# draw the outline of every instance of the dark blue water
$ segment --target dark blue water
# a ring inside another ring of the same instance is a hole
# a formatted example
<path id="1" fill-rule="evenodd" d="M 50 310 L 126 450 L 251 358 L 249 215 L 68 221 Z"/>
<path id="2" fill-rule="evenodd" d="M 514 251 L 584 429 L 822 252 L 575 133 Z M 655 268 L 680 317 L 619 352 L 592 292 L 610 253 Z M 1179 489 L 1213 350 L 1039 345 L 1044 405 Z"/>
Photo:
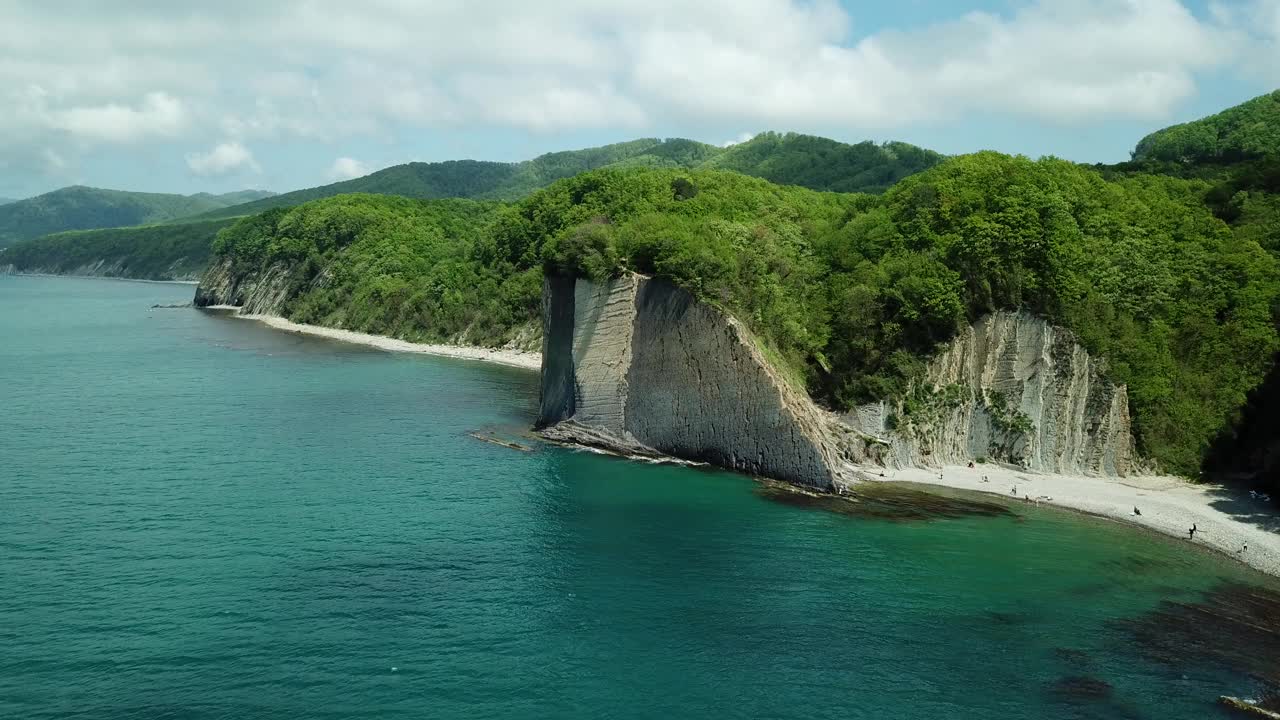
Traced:
<path id="1" fill-rule="evenodd" d="M 916 522 L 856 518 L 773 503 L 746 477 L 697 469 L 639 464 L 546 446 L 527 453 L 476 441 L 469 430 L 518 434 L 533 418 L 538 391 L 535 374 L 463 361 L 382 353 L 273 331 L 251 322 L 150 305 L 188 301 L 190 286 L 0 276 L 0 718 L 792 718 L 1204 718 L 1219 694 L 1247 691 L 1251 681 L 1231 668 L 1204 662 L 1173 665 L 1148 658 L 1117 622 L 1140 616 L 1165 600 L 1193 601 L 1222 580 L 1261 580 L 1220 558 L 1125 527 L 1021 505 L 1017 515 Z M 1084 699 L 1053 689 L 1064 677 L 1098 678 L 1113 689 Z"/>

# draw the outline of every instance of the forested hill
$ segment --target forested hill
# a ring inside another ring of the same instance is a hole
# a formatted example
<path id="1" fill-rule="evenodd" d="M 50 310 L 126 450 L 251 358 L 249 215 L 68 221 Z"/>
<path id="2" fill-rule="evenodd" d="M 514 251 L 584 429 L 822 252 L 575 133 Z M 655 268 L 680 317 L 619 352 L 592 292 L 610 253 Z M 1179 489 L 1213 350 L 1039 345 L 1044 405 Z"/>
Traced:
<path id="1" fill-rule="evenodd" d="M 78 186 L 74 186 L 0 206 L 0 248 L 28 239 L 63 231 L 132 226 L 161 222 L 239 203 L 269 195 L 264 191 L 241 191 L 223 195 L 201 194 L 186 196 L 182 195 L 120 191 Z"/>
<path id="2" fill-rule="evenodd" d="M 1209 117 L 1163 129 L 1149 135 L 1138 143 L 1133 153 L 1133 160 L 1141 162 L 1204 163 L 1236 162 L 1280 153 L 1280 90 L 1258 97 Z"/>
<path id="3" fill-rule="evenodd" d="M 4 205 L 12 203 L 17 201 L 15 199 L 0 197 L 0 205 Z"/>
<path id="4" fill-rule="evenodd" d="M 824 138 L 792 133 L 763 133 L 748 141 L 724 148 L 684 139 L 642 139 L 594 148 L 545 154 L 529 161 L 507 163 L 467 160 L 397 165 L 360 178 L 284 194 L 267 199 L 204 213 L 198 219 L 241 216 L 347 193 L 387 194 L 422 199 L 449 197 L 494 200 L 517 200 L 555 181 L 593 169 L 638 167 L 730 170 L 784 184 L 842 192 L 881 192 L 899 179 L 937 164 L 944 155 L 897 141 L 881 145 L 869 141 L 851 145 Z"/>
<path id="5" fill-rule="evenodd" d="M 1036 161 L 987 152 L 953 158 L 899 183 L 883 195 L 820 193 L 720 171 L 673 169 L 601 169 L 560 181 L 513 206 L 344 195 L 245 219 L 221 234 L 214 249 L 224 271 L 237 275 L 291 267 L 283 314 L 300 321 L 415 339 L 502 345 L 538 318 L 543 269 L 605 276 L 627 269 L 665 277 L 735 314 L 769 347 L 771 356 L 819 400 L 840 410 L 871 400 L 904 398 L 936 348 L 975 318 L 1000 309 L 1029 311 L 1075 331 L 1084 345 L 1108 362 L 1117 380 L 1127 383 L 1138 450 L 1167 470 L 1194 474 L 1209 443 L 1239 411 L 1280 347 L 1271 312 L 1280 300 L 1280 263 L 1249 237 L 1234 232 L 1202 203 L 1206 182 L 1151 174 L 1108 181 L 1091 169 L 1054 159 Z"/>

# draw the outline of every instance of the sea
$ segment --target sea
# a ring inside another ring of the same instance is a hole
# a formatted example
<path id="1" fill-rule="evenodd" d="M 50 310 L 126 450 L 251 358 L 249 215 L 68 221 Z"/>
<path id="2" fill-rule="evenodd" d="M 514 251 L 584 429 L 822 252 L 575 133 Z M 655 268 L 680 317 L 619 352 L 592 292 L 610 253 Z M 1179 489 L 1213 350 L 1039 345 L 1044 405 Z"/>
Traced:
<path id="1" fill-rule="evenodd" d="M 1275 582 L 1221 556 L 1128 526 L 1049 508 L 957 493 L 871 495 L 844 505 L 794 494 L 751 477 L 701 467 L 637 462 L 543 443 L 528 434 L 538 402 L 538 373 L 472 361 L 392 353 L 269 329 L 257 323 L 179 305 L 192 299 L 191 285 L 3 275 L 0 279 L 0 719 L 485 718 L 949 718 L 1214 718 L 1219 695 L 1256 696 L 1280 659 L 1265 657 L 1270 629 L 1251 620 L 1278 598 Z"/>

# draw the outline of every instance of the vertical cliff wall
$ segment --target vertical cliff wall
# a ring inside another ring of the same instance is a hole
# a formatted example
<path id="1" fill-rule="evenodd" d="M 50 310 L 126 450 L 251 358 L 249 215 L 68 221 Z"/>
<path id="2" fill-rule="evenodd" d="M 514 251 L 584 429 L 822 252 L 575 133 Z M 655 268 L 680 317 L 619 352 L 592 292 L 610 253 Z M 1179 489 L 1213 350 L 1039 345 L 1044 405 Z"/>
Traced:
<path id="1" fill-rule="evenodd" d="M 1134 454 L 1126 388 L 1107 379 L 1104 365 L 1091 358 L 1070 332 L 1027 314 L 1000 312 L 983 318 L 961 332 L 929 365 L 926 376 L 911 402 L 882 403 L 861 408 L 841 418 L 849 426 L 878 438 L 891 449 L 883 454 L 886 462 L 900 466 L 934 466 L 986 457 L 1011 462 L 1042 472 L 1100 475 L 1126 475 L 1134 468 Z"/>
<path id="2" fill-rule="evenodd" d="M 224 258 L 214 262 L 201 277 L 193 301 L 196 307 L 205 307 L 213 305 L 230 305 L 240 307 L 240 313 L 254 315 L 283 315 L 284 305 L 297 290 L 296 285 L 291 279 L 292 269 L 284 265 L 275 265 L 264 270 L 241 273 L 236 272 L 230 259 Z"/>
<path id="3" fill-rule="evenodd" d="M 549 437 L 636 453 L 666 454 L 827 489 L 851 477 L 857 466 L 937 466 L 987 458 L 1015 463 L 1033 471 L 1122 476 L 1132 470 L 1134 459 L 1125 387 L 1113 383 L 1070 333 L 1026 314 L 996 313 L 967 328 L 934 359 L 908 398 L 863 407 L 839 417 L 818 408 L 809 397 L 783 380 L 738 321 L 667 282 L 631 275 L 601 283 L 566 277 L 549 277 L 545 282 L 542 399 L 539 423 Z"/>
<path id="4" fill-rule="evenodd" d="M 790 387 L 769 365 L 740 323 L 667 282 L 630 275 L 602 283 L 550 276 L 544 285 L 543 383 L 539 426 L 554 439 L 604 446 L 625 452 L 660 453 L 821 488 L 831 488 L 843 474 L 843 462 L 827 431 L 828 418 L 804 394 Z"/>

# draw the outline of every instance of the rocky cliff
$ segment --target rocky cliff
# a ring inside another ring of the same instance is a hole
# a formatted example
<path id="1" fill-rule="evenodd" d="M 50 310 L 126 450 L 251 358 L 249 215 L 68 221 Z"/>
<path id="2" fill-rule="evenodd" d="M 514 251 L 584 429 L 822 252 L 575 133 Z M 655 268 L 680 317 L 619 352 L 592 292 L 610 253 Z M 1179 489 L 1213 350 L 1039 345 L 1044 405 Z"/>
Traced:
<path id="1" fill-rule="evenodd" d="M 801 391 L 791 388 L 763 357 L 755 343 L 737 321 L 667 282 L 630 275 L 600 283 L 566 277 L 549 277 L 544 285 L 542 394 L 539 424 L 552 439 L 602 446 L 628 453 L 669 455 L 825 489 L 833 488 L 844 476 L 844 464 L 827 429 L 828 418 Z"/>
<path id="2" fill-rule="evenodd" d="M 292 269 L 285 265 L 274 265 L 264 270 L 244 273 L 236 272 L 231 259 L 219 259 L 201 277 L 195 293 L 194 304 L 198 307 L 225 305 L 239 307 L 242 314 L 257 315 L 283 315 L 285 304 L 297 290 L 296 286 L 291 277 Z"/>
<path id="3" fill-rule="evenodd" d="M 1012 462 L 1033 471 L 1124 476 L 1134 464 L 1126 390 L 1107 379 L 1105 371 L 1067 332 L 1028 315 L 997 312 L 966 329 L 936 357 L 905 399 L 862 407 L 838 417 L 823 410 L 772 367 L 741 323 L 667 282 L 632 275 L 600 283 L 566 277 L 549 277 L 544 284 L 544 344 L 540 427 L 552 439 L 602 446 L 628 453 L 670 455 L 821 488 L 835 487 L 855 477 L 858 467 L 934 466 L 984 459 Z"/>
<path id="4" fill-rule="evenodd" d="M 938 466 L 985 458 L 1010 462 L 1035 471 L 1093 475 L 1126 475 L 1133 469 L 1134 457 L 1126 388 L 1107 379 L 1104 365 L 1091 357 L 1070 332 L 1027 314 L 1001 312 L 984 317 L 960 333 L 929 365 L 926 378 L 901 401 L 864 406 L 841 417 L 846 425 L 879 441 L 878 459 L 895 466 Z"/>

